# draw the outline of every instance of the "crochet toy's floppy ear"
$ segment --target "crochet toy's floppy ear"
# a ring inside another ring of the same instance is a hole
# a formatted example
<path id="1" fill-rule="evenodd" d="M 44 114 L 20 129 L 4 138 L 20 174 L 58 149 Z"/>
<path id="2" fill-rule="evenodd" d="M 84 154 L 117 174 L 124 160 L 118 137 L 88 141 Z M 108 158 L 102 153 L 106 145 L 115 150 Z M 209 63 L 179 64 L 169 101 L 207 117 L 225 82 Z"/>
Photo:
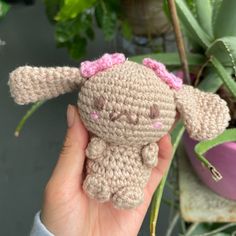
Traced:
<path id="1" fill-rule="evenodd" d="M 42 67 L 36 67 L 24 66 L 18 68 L 10 73 L 10 78 L 8 83 L 10 87 L 10 92 L 16 103 L 21 104 L 26 104 L 42 100 L 46 100 L 60 95 L 71 91 L 77 89 L 84 80 L 81 76 L 79 68 L 65 67 L 50 67 L 46 68 Z"/>
<path id="2" fill-rule="evenodd" d="M 187 85 L 184 85 L 179 91 L 175 92 L 175 98 L 177 109 L 181 115 L 183 119 L 186 128 L 190 136 L 195 139 L 198 140 L 212 139 L 224 131 L 224 129 L 228 126 L 228 122 L 230 119 L 229 110 L 227 106 L 225 101 L 221 99 L 218 95 L 204 92 Z"/>

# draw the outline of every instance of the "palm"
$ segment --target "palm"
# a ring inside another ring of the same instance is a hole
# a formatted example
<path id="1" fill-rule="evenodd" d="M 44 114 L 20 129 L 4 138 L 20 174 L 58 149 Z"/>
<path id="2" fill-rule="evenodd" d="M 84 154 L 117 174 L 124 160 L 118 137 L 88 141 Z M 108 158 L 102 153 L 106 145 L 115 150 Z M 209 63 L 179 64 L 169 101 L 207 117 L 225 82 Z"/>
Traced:
<path id="1" fill-rule="evenodd" d="M 125 210 L 117 209 L 113 207 L 112 203 L 105 203 L 101 204 L 94 200 L 89 199 L 85 194 L 82 194 L 81 202 L 82 204 L 77 207 L 81 210 L 81 214 L 83 212 L 85 220 L 85 224 L 89 222 L 89 219 L 95 219 L 85 228 L 92 229 L 96 228 L 98 233 L 95 235 L 104 235 L 102 236 L 111 235 L 137 235 L 150 202 L 151 197 L 149 193 L 145 190 L 145 197 L 146 195 L 145 201 L 142 205 L 135 209 L 129 210 Z M 92 235 L 92 231 L 90 233 L 86 235 Z"/>
<path id="2" fill-rule="evenodd" d="M 154 191 L 158 185 L 164 173 L 168 167 L 170 162 L 172 150 L 170 139 L 168 136 L 164 136 L 159 142 L 159 161 L 157 166 L 153 170 L 150 178 L 144 191 L 145 197 L 144 201 L 138 208 L 127 210 L 116 209 L 110 202 L 104 203 L 100 203 L 87 197 L 82 188 L 82 183 L 84 178 L 83 173 L 83 169 L 85 157 L 85 151 L 88 141 L 88 134 L 77 116 L 74 126 L 68 130 L 68 132 L 64 147 L 57 164 L 45 190 L 45 197 L 41 217 L 44 224 L 52 233 L 58 236 L 64 235 L 71 236 L 83 235 L 87 236 L 126 235 L 133 236 L 137 235 L 150 203 Z"/>
<path id="3" fill-rule="evenodd" d="M 55 234 L 59 236 L 62 235 L 85 235 L 87 236 L 94 235 L 98 236 L 115 235 L 137 235 L 148 208 L 154 188 L 161 178 L 161 174 L 158 169 L 155 169 L 152 174 L 151 178 L 145 190 L 145 198 L 143 204 L 138 207 L 138 208 L 130 210 L 123 210 L 114 208 L 112 203 L 100 203 L 87 197 L 80 185 L 78 190 L 78 181 L 75 186 L 67 182 L 57 190 L 57 192 L 51 193 L 52 199 L 50 199 L 50 194 L 45 204 L 44 209 L 50 210 L 51 209 L 56 209 L 57 224 L 60 226 Z M 58 197 L 54 197 L 56 193 Z"/>

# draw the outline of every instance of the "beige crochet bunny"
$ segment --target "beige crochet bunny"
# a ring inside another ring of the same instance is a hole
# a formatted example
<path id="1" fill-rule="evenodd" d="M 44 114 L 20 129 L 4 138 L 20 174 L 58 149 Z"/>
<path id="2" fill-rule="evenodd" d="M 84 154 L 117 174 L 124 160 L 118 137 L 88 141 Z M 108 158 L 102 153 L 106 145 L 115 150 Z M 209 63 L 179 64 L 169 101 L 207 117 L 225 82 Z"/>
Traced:
<path id="1" fill-rule="evenodd" d="M 143 190 L 149 178 L 152 168 L 158 164 L 158 148 L 157 141 L 169 131 L 175 120 L 176 112 L 179 112 L 191 137 L 197 140 L 210 139 L 221 133 L 227 126 L 230 118 L 228 109 L 225 102 L 218 95 L 202 92 L 190 86 L 182 85 L 181 80 L 167 71 L 163 65 L 151 59 L 145 59 L 143 65 L 126 60 L 123 54 L 107 54 L 95 61 L 82 63 L 80 69 L 76 68 L 64 67 L 49 68 L 24 66 L 17 69 L 11 73 L 9 82 L 11 94 L 19 105 L 49 99 L 80 88 L 78 105 L 81 118 L 87 129 L 91 132 L 92 136 L 86 150 L 87 161 L 86 166 L 87 174 L 83 184 L 84 191 L 91 197 L 103 202 L 110 201 L 118 208 L 133 208 L 142 203 L 144 196 Z"/>

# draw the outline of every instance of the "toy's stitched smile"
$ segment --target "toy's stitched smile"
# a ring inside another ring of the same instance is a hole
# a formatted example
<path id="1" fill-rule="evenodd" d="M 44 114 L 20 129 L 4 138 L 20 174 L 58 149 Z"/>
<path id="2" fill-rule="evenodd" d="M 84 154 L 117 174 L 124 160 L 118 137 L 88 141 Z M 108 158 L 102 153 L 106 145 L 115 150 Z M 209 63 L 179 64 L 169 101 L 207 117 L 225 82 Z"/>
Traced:
<path id="1" fill-rule="evenodd" d="M 126 111 L 123 111 L 119 113 L 115 112 L 111 112 L 109 115 L 110 120 L 114 122 L 115 121 L 122 117 L 122 116 L 126 116 L 127 122 L 130 124 L 137 125 L 139 122 L 139 115 L 134 114 Z M 154 123 L 152 125 L 153 128 L 156 129 L 162 129 L 163 124 L 162 123 L 158 121 L 154 121 Z M 99 118 L 99 114 L 95 111 L 94 111 L 90 113 L 90 115 L 93 120 L 98 120 Z"/>
<path id="2" fill-rule="evenodd" d="M 138 124 L 139 120 L 139 116 L 135 114 L 130 113 L 126 111 L 123 111 L 119 113 L 113 112 L 112 111 L 109 115 L 109 117 L 111 121 L 115 121 L 119 119 L 120 117 L 125 116 L 126 116 L 127 122 L 131 124 L 135 124 L 134 125 Z"/>

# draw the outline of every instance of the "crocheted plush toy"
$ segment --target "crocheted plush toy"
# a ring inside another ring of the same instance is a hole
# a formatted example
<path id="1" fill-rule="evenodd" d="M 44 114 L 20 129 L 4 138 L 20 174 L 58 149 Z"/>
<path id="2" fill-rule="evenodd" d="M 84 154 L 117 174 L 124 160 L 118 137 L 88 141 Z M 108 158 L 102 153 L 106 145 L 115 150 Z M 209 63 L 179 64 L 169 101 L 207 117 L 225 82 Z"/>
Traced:
<path id="1" fill-rule="evenodd" d="M 226 102 L 217 95 L 203 92 L 190 86 L 182 85 L 182 80 L 173 74 L 168 72 L 163 64 L 149 58 L 145 58 L 142 65 L 128 60 L 120 53 L 113 54 L 106 54 L 97 60 L 82 62 L 80 68 L 62 67 L 49 68 L 25 66 L 18 68 L 11 73 L 9 83 L 11 93 L 17 104 L 26 104 L 42 100 L 46 100 L 71 91 L 80 88 L 78 103 L 79 113 L 84 124 L 92 135 L 86 150 L 87 161 L 86 166 L 86 177 L 83 184 L 83 189 L 89 196 L 102 202 L 111 201 L 118 208 L 133 208 L 142 203 L 144 196 L 143 190 L 149 178 L 152 168 L 158 164 L 158 148 L 157 141 L 171 129 L 178 110 L 191 137 L 197 140 L 211 139 L 220 134 L 227 127 L 230 117 Z"/>

